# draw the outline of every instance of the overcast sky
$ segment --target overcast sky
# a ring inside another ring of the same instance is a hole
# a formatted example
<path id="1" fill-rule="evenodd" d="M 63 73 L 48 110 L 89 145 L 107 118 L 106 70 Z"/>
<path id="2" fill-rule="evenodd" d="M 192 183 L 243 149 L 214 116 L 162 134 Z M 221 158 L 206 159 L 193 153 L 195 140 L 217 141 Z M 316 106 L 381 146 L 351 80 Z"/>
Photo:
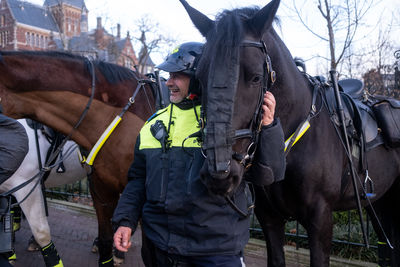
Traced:
<path id="1" fill-rule="evenodd" d="M 189 41 L 204 41 L 203 37 L 199 34 L 197 30 L 193 25 L 179 0 L 84 0 L 89 11 L 89 30 L 96 27 L 96 17 L 102 17 L 102 25 L 111 33 L 116 34 L 116 27 L 117 23 L 121 24 L 122 37 L 126 36 L 126 32 L 129 31 L 131 36 L 135 36 L 136 32 L 135 22 L 146 14 L 158 23 L 163 33 L 176 39 L 179 43 Z M 293 14 L 289 12 L 293 0 L 282 0 L 281 5 L 278 11 L 281 21 L 281 30 L 277 30 L 287 45 L 293 56 L 300 56 L 308 60 L 318 54 L 328 54 L 327 44 L 315 38 L 298 22 L 293 19 Z M 212 20 L 221 10 L 249 6 L 257 6 L 262 7 L 268 3 L 268 0 L 187 0 L 189 4 L 210 17 Z M 366 23 L 372 25 L 376 24 L 377 17 L 384 11 L 385 18 L 391 17 L 391 13 L 395 12 L 400 16 L 400 0 L 382 0 L 381 4 L 373 9 Z M 162 54 L 152 55 L 153 60 L 156 64 L 160 63 L 167 52 L 166 48 Z M 36 4 L 42 5 L 45 0 L 26 0 Z M 369 35 L 371 40 L 375 33 L 369 31 L 364 34 Z M 315 19 L 321 19 L 321 16 L 316 9 Z M 316 1 L 308 0 L 308 4 Z M 397 22 L 397 30 L 399 30 L 399 22 Z M 400 49 L 400 40 L 398 46 Z"/>

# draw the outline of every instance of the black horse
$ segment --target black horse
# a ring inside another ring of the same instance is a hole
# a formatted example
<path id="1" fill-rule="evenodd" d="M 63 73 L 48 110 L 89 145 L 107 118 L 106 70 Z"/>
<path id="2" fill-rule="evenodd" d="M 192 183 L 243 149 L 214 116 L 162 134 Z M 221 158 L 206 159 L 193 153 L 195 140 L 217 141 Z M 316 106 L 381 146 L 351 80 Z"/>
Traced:
<path id="1" fill-rule="evenodd" d="M 287 157 L 287 166 L 285 180 L 266 187 L 255 187 L 256 199 L 256 215 L 261 224 L 266 240 L 269 266 L 285 266 L 284 249 L 284 224 L 289 219 L 297 219 L 307 231 L 309 239 L 311 266 L 328 266 L 332 235 L 332 212 L 352 209 L 356 207 L 355 194 L 349 174 L 349 165 L 345 150 L 330 118 L 329 113 L 319 93 L 313 98 L 313 85 L 297 68 L 289 51 L 272 26 L 280 1 L 274 0 L 261 9 L 247 8 L 223 11 L 214 22 L 182 0 L 181 1 L 196 27 L 206 39 L 205 49 L 200 62 L 197 74 L 206 93 L 207 124 L 206 128 L 205 145 L 207 156 L 207 170 L 211 177 L 207 183 L 216 192 L 230 192 L 243 176 L 246 164 L 241 164 L 250 156 L 256 142 L 256 134 L 259 115 L 260 98 L 265 89 L 270 90 L 275 96 L 277 103 L 276 116 L 280 117 L 284 130 L 285 136 L 289 137 L 306 118 L 310 118 L 311 126 L 293 147 Z M 391 266 L 400 266 L 400 214 L 393 208 L 400 205 L 399 183 L 400 167 L 400 149 L 390 149 L 382 144 L 367 152 L 367 161 L 369 168 L 369 175 L 373 180 L 375 187 L 374 207 L 388 237 L 395 249 L 390 249 L 384 245 L 391 258 Z M 376 227 L 380 242 L 385 242 L 383 233 Z M 369 203 L 362 195 L 361 204 L 365 206 Z M 366 174 L 359 171 L 358 176 L 364 179 Z M 316 113 L 311 107 L 311 103 L 315 103 Z M 358 183 L 358 189 L 362 192 L 362 185 Z"/>

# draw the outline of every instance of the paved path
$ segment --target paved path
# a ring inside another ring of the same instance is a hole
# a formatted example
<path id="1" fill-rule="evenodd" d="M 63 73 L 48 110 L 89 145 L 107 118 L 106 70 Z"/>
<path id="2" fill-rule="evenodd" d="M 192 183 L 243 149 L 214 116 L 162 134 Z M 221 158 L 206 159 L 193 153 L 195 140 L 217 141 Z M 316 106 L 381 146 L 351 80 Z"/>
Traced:
<path id="1" fill-rule="evenodd" d="M 98 255 L 91 252 L 91 246 L 94 239 L 97 235 L 97 222 L 92 208 L 88 211 L 87 206 L 77 205 L 75 208 L 72 203 L 68 208 L 64 202 L 58 203 L 53 201 L 49 203 L 49 221 L 52 233 L 52 238 L 56 246 L 63 261 L 65 267 L 98 267 L 97 261 Z M 45 267 L 41 252 L 30 252 L 26 251 L 28 240 L 31 234 L 27 221 L 22 220 L 21 230 L 16 233 L 16 246 L 17 260 L 14 267 Z M 247 267 L 266 267 L 266 250 L 262 242 L 251 241 L 246 248 L 245 253 L 245 261 Z M 304 249 L 296 250 L 292 247 L 286 246 L 286 267 L 304 267 L 309 266 L 309 251 Z M 133 245 L 127 254 L 125 262 L 121 267 L 144 267 L 140 254 L 141 241 L 140 240 L 140 232 L 136 232 L 133 238 Z M 356 262 L 334 257 L 331 257 L 331 267 L 343 267 L 347 266 L 356 267 L 375 267 L 378 265 L 364 262 Z"/>
<path id="2" fill-rule="evenodd" d="M 96 219 L 93 215 L 72 210 L 59 205 L 55 206 L 51 204 L 49 207 L 49 221 L 53 240 L 63 261 L 65 267 L 97 267 L 97 261 L 98 255 L 90 251 L 92 243 L 97 234 L 97 224 Z M 15 246 L 16 248 L 17 260 L 14 267 L 38 267 L 45 266 L 42 256 L 40 252 L 30 252 L 26 251 L 28 240 L 31 234 L 27 220 L 22 220 L 21 230 L 16 233 L 16 241 Z M 133 241 L 133 245 L 127 255 L 125 263 L 121 266 L 144 267 L 140 255 L 140 233 L 135 233 Z M 247 267 L 257 267 L 266 266 L 265 256 L 252 252 L 251 255 L 247 252 L 246 259 Z"/>

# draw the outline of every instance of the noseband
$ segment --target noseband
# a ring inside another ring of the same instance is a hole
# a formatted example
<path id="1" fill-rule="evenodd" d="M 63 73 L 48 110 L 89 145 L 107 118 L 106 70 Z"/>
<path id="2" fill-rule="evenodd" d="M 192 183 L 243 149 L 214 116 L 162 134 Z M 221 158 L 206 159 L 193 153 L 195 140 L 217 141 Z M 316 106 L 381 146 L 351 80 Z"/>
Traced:
<path id="1" fill-rule="evenodd" d="M 264 69 L 262 86 L 260 88 L 258 101 L 256 110 L 251 122 L 249 128 L 236 130 L 233 139 L 236 140 L 246 138 L 250 138 L 250 143 L 246 150 L 246 153 L 244 154 L 233 152 L 232 158 L 236 160 L 247 169 L 247 168 L 251 166 L 258 143 L 259 135 L 261 131 L 262 123 L 262 111 L 263 97 L 266 92 L 271 88 L 276 79 L 276 74 L 272 67 L 271 60 L 267 52 L 266 44 L 262 41 L 258 42 L 255 41 L 245 40 L 241 42 L 241 47 L 252 47 L 261 49 L 265 58 L 263 69 Z"/>

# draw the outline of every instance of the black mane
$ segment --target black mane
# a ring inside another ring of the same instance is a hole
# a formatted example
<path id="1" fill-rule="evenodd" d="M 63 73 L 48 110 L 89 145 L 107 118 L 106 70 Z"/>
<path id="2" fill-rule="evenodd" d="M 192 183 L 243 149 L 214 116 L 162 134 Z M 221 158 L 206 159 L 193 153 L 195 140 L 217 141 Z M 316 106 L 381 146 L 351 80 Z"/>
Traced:
<path id="1" fill-rule="evenodd" d="M 114 84 L 127 80 L 139 80 L 138 75 L 133 71 L 127 68 L 111 63 L 106 62 L 101 60 L 92 61 L 94 67 L 98 68 L 98 69 L 106 79 L 109 83 Z M 74 60 L 81 61 L 85 64 L 85 68 L 90 75 L 91 71 L 91 63 L 90 59 L 82 56 L 69 53 L 65 52 L 55 51 L 0 51 L 0 63 L 4 63 L 2 56 L 13 55 L 21 55 L 42 57 L 46 57 L 69 60 Z"/>
<path id="2" fill-rule="evenodd" d="M 232 54 L 236 53 L 244 36 L 245 29 L 244 28 L 243 21 L 251 17 L 259 11 L 259 8 L 255 7 L 251 8 L 245 8 L 230 10 L 226 10 L 216 16 L 215 24 L 216 26 L 214 31 L 210 31 L 207 36 L 207 43 L 204 49 L 203 54 L 199 63 L 199 74 L 205 72 L 210 63 L 210 60 L 214 58 L 214 55 L 219 55 L 228 61 L 230 60 Z"/>

